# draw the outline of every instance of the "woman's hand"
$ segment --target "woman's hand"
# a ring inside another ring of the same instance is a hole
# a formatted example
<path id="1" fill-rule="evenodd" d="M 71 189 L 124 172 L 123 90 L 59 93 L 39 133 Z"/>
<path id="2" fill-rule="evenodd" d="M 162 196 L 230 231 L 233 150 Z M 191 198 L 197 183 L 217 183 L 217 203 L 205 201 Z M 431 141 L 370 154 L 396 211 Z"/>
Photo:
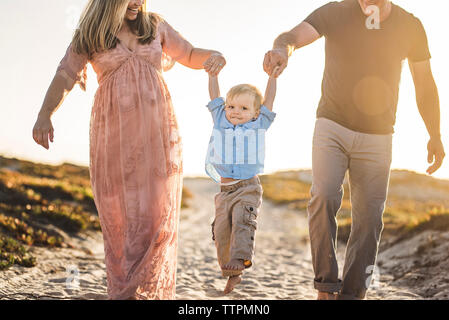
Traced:
<path id="1" fill-rule="evenodd" d="M 212 53 L 210 56 L 203 65 L 205 70 L 205 71 L 209 73 L 209 75 L 214 77 L 217 76 L 226 64 L 226 61 L 224 57 L 221 53 L 217 52 L 218 53 Z"/>
<path id="2" fill-rule="evenodd" d="M 54 136 L 54 130 L 50 117 L 42 115 L 39 115 L 34 126 L 33 131 L 33 138 L 36 143 L 40 145 L 41 145 L 48 150 L 49 149 L 49 145 L 48 138 L 50 138 L 50 141 L 53 142 Z"/>

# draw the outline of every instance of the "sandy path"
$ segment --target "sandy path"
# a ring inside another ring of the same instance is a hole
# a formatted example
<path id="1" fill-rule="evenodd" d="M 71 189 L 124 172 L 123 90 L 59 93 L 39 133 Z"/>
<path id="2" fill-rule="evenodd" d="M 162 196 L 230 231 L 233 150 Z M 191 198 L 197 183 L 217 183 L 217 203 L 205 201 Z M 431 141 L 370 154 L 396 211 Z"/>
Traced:
<path id="1" fill-rule="evenodd" d="M 253 266 L 245 273 L 242 281 L 230 295 L 223 296 L 222 291 L 226 282 L 225 278 L 221 277 L 216 259 L 215 248 L 211 236 L 211 224 L 214 213 L 213 198 L 219 187 L 210 180 L 186 178 L 183 183 L 195 196 L 190 202 L 190 208 L 182 210 L 180 224 L 177 281 L 177 299 L 315 299 L 316 293 L 312 286 L 313 276 L 308 237 L 306 212 L 291 211 L 285 206 L 275 206 L 268 201 L 263 202 L 256 239 L 256 253 Z M 15 266 L 0 273 L 0 299 L 106 299 L 106 281 L 102 237 L 101 233 L 93 232 L 70 240 L 77 249 L 59 248 L 49 250 L 37 247 L 32 248 L 38 260 L 38 265 L 31 269 Z M 416 299 L 421 297 L 410 292 L 406 281 L 395 287 L 388 284 L 397 280 L 397 276 L 390 275 L 387 269 L 381 269 L 379 287 L 368 291 L 367 299 Z M 393 256 L 399 249 L 392 248 L 385 254 L 386 267 L 390 270 L 397 270 L 398 264 L 403 265 L 403 261 Z M 78 271 L 79 288 L 71 288 L 67 284 L 69 266 L 75 266 Z M 343 266 L 344 246 L 340 244 L 338 252 L 340 268 Z"/>
<path id="2" fill-rule="evenodd" d="M 306 212 L 291 211 L 285 206 L 274 206 L 270 201 L 263 201 L 256 237 L 256 253 L 253 267 L 246 272 L 240 285 L 229 295 L 223 296 L 222 291 L 227 280 L 221 277 L 216 259 L 215 247 L 211 238 L 211 230 L 210 225 L 213 219 L 214 211 L 213 198 L 219 187 L 208 179 L 184 179 L 184 185 L 196 196 L 191 202 L 191 208 L 184 210 L 181 216 L 178 262 L 178 268 L 177 299 L 315 299 L 317 293 L 313 288 L 313 273 L 308 236 L 307 217 Z M 407 288 L 398 289 L 387 285 L 393 278 L 380 269 L 380 280 L 375 282 L 376 288 L 368 292 L 367 299 L 416 299 L 420 297 L 410 292 Z M 343 266 L 344 246 L 340 244 L 338 248 L 338 258 L 341 271 Z"/>
<path id="3" fill-rule="evenodd" d="M 286 210 L 275 208 L 266 201 L 263 205 L 256 238 L 255 257 L 253 267 L 246 272 L 240 285 L 229 296 L 223 296 L 222 291 L 226 282 L 226 278 L 221 277 L 216 257 L 215 247 L 211 237 L 211 224 L 214 214 L 213 196 L 218 190 L 218 186 L 206 179 L 184 179 L 184 185 L 196 196 L 190 203 L 192 207 L 182 212 L 179 241 L 177 299 L 285 299 L 314 298 L 314 293 L 309 287 L 309 283 L 313 276 L 306 246 L 301 244 L 301 238 L 306 235 L 306 219 Z"/>

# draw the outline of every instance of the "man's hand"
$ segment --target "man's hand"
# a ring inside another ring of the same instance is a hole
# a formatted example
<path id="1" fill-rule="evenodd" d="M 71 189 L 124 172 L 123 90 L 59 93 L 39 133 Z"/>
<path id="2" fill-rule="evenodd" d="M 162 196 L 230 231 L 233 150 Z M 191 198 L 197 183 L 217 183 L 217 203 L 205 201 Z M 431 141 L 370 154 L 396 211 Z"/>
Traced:
<path id="1" fill-rule="evenodd" d="M 427 148 L 428 152 L 428 156 L 427 160 L 429 164 L 433 164 L 425 171 L 430 175 L 432 174 L 436 171 L 441 167 L 443 160 L 445 156 L 444 148 L 442 142 L 440 138 L 431 138 L 428 143 Z"/>
<path id="2" fill-rule="evenodd" d="M 275 39 L 272 50 L 268 51 L 265 56 L 263 66 L 264 66 L 264 70 L 269 76 L 273 76 L 273 71 L 276 66 L 279 66 L 279 76 L 287 66 L 289 56 L 291 55 L 294 50 L 300 48 L 309 44 L 320 38 L 320 35 L 313 26 L 308 23 L 303 21 L 291 30 L 281 34 Z"/>
<path id="3" fill-rule="evenodd" d="M 280 68 L 276 71 L 276 78 L 280 75 L 287 66 L 288 62 L 288 54 L 287 50 L 281 49 L 275 49 L 268 51 L 265 55 L 264 62 L 263 64 L 264 70 L 269 76 L 273 76 L 273 72 L 276 67 Z"/>

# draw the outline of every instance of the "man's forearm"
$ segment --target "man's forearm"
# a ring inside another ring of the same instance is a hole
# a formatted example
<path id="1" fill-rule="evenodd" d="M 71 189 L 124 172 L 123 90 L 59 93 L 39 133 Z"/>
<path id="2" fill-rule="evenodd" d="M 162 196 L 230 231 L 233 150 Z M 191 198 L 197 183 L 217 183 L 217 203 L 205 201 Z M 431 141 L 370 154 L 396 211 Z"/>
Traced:
<path id="1" fill-rule="evenodd" d="M 417 103 L 420 114 L 426 126 L 428 132 L 431 138 L 440 138 L 440 108 L 438 92 L 436 86 L 433 84 L 431 84 L 420 97 L 417 97 Z"/>
<path id="2" fill-rule="evenodd" d="M 280 34 L 275 40 L 273 45 L 273 49 L 278 49 L 283 50 L 289 55 L 287 56 L 291 56 L 291 55 L 295 49 L 295 37 L 288 32 L 287 32 Z"/>
<path id="3" fill-rule="evenodd" d="M 291 30 L 283 33 L 277 37 L 273 45 L 273 49 L 280 49 L 284 50 L 290 57 L 294 50 L 305 46 L 311 43 L 320 38 L 320 35 L 313 26 L 308 23 L 304 21 L 298 25 Z"/>

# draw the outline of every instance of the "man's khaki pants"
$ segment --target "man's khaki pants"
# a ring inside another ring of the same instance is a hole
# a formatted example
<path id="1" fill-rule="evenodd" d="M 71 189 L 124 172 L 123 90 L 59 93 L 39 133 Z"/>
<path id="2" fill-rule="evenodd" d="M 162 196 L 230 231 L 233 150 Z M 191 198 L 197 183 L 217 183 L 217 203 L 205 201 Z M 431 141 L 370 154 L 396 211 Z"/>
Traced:
<path id="1" fill-rule="evenodd" d="M 315 289 L 325 292 L 339 292 L 346 297 L 363 299 L 368 288 L 374 270 L 378 247 L 383 226 L 382 215 L 384 210 L 389 180 L 392 149 L 392 134 L 380 135 L 359 133 L 348 129 L 330 120 L 324 118 L 320 118 L 316 121 L 313 139 L 311 199 L 308 206 L 309 231 L 311 243 L 312 261 L 315 274 L 314 285 Z M 341 206 L 343 194 L 343 182 L 346 171 L 349 171 L 350 195 L 352 210 L 352 226 L 347 245 L 342 280 L 338 279 L 338 267 L 336 257 L 336 246 L 337 230 L 336 215 Z"/>
<path id="2" fill-rule="evenodd" d="M 225 186 L 221 186 L 221 191 L 215 195 L 215 206 L 216 208 L 215 219 L 212 225 L 212 231 L 213 237 L 217 251 L 218 262 L 221 268 L 232 259 L 243 259 L 246 268 L 250 267 L 252 263 L 255 245 L 255 232 L 257 228 L 257 218 L 259 214 L 262 201 L 262 189 L 258 175 L 250 179 L 243 180 L 233 185 Z M 222 276 L 227 276 L 224 272 Z"/>

